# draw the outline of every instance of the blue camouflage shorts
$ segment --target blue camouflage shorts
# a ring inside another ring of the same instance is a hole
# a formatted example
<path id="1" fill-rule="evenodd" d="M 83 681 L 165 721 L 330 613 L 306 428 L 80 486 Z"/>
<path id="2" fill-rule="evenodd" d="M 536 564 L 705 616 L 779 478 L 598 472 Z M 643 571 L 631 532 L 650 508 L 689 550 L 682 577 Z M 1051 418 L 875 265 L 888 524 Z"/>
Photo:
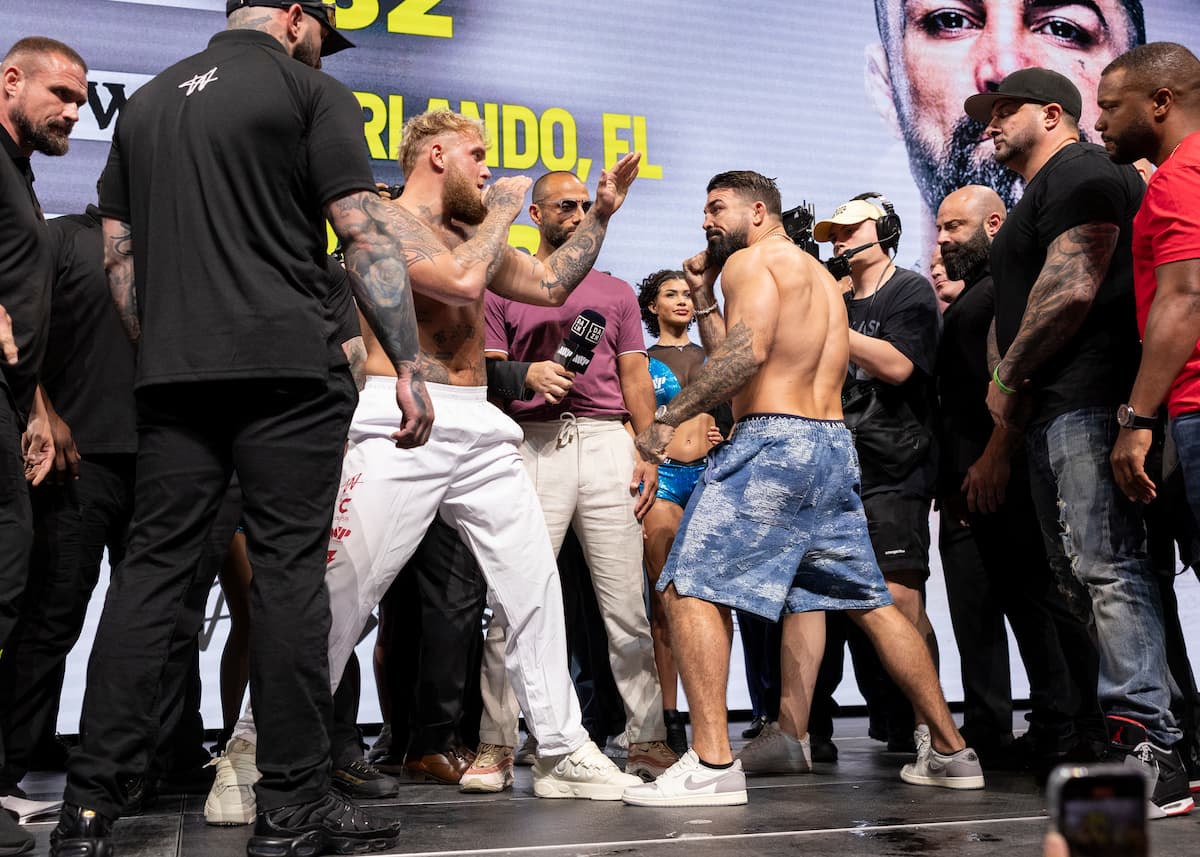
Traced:
<path id="1" fill-rule="evenodd" d="M 893 603 L 872 549 L 859 492 L 859 468 L 851 434 L 841 421 L 816 420 L 792 415 L 751 414 L 738 421 L 732 439 L 710 456 L 709 464 L 685 510 L 673 548 L 657 585 L 660 592 L 673 582 L 678 593 L 749 612 L 775 622 L 784 613 L 878 608 Z"/>

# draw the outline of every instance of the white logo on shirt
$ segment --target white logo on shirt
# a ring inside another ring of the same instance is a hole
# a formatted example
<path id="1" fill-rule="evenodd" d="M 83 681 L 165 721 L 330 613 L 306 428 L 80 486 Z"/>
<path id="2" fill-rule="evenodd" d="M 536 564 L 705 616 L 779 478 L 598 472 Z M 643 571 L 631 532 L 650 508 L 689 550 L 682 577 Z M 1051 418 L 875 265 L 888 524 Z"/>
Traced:
<path id="1" fill-rule="evenodd" d="M 178 88 L 187 90 L 184 97 L 189 96 L 196 91 L 202 91 L 209 83 L 220 79 L 215 76 L 218 67 L 213 67 L 202 75 L 193 76 L 191 79 L 180 84 Z"/>

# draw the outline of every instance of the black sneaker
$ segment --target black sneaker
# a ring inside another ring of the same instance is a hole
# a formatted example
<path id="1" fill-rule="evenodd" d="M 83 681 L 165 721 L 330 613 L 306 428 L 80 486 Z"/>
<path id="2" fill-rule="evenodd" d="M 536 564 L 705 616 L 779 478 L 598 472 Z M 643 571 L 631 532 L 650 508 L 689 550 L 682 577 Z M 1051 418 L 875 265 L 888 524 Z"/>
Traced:
<path id="1" fill-rule="evenodd" d="M 357 854 L 390 850 L 397 844 L 401 826 L 399 821 L 382 821 L 369 815 L 337 793 L 330 791 L 320 799 L 306 803 L 281 807 L 258 814 L 253 834 L 247 845 L 247 857 L 306 857 L 323 853 Z"/>
<path id="2" fill-rule="evenodd" d="M 113 850 L 111 839 L 111 821 L 93 810 L 83 808 L 69 804 L 64 804 L 56 827 L 50 834 L 50 857 L 111 857 Z"/>
<path id="3" fill-rule="evenodd" d="M 372 765 L 361 759 L 358 759 L 334 770 L 332 774 L 331 783 L 333 787 L 349 797 L 361 799 L 370 799 L 396 796 L 399 792 L 399 780 L 381 772 Z"/>
<path id="4" fill-rule="evenodd" d="M 682 714 L 676 709 L 664 709 L 664 717 L 667 733 L 665 744 L 680 757 L 686 753 L 689 745 L 686 730 L 686 716 Z"/>
<path id="5" fill-rule="evenodd" d="M 812 762 L 832 764 L 838 762 L 838 749 L 831 737 L 817 736 L 810 733 L 810 749 Z"/>
<path id="6" fill-rule="evenodd" d="M 1153 783 L 1153 791 L 1147 809 L 1147 818 L 1156 819 L 1185 814 L 1194 807 L 1185 766 L 1177 750 L 1163 748 L 1151 742 L 1144 727 L 1139 723 L 1127 718 L 1111 715 L 1106 718 L 1109 728 L 1111 754 L 1119 759 L 1122 755 L 1127 765 L 1142 765 L 1149 769 L 1149 775 Z"/>

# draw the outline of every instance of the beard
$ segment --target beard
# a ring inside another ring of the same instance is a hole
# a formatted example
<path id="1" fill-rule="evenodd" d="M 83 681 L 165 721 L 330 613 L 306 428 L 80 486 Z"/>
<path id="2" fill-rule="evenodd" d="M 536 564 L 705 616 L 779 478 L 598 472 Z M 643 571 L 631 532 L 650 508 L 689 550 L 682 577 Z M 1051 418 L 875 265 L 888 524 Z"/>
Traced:
<path id="1" fill-rule="evenodd" d="M 748 227 L 743 227 L 739 230 L 735 230 L 724 233 L 714 231 L 707 236 L 707 260 L 710 267 L 722 268 L 729 257 L 738 251 L 748 246 Z"/>
<path id="2" fill-rule="evenodd" d="M 41 125 L 35 125 L 24 112 L 18 109 L 13 118 L 19 139 L 36 151 L 49 156 L 61 156 L 67 154 L 69 147 L 69 135 L 74 123 L 57 120 L 50 120 Z"/>
<path id="3" fill-rule="evenodd" d="M 541 241 L 545 242 L 550 247 L 557 249 L 563 245 L 571 236 L 574 230 L 569 230 L 560 224 L 551 222 L 549 218 L 544 218 L 540 226 Z"/>
<path id="4" fill-rule="evenodd" d="M 446 180 L 443 191 L 443 206 L 450 217 L 472 226 L 480 224 L 486 216 L 488 210 L 483 201 L 481 192 L 462 170 L 452 166 L 447 171 Z"/>
<path id="5" fill-rule="evenodd" d="M 906 125 L 904 135 L 912 174 L 927 208 L 935 213 L 944 198 L 954 191 L 968 185 L 982 185 L 992 188 L 1001 198 L 1007 208 L 1011 209 L 1021 198 L 1024 182 L 1018 174 L 1007 169 L 990 157 L 980 159 L 979 141 L 985 125 L 965 116 L 956 121 L 950 138 L 940 152 L 934 151 L 933 147 L 916 136 L 911 125 Z"/>
<path id="6" fill-rule="evenodd" d="M 989 265 L 990 241 L 982 225 L 965 243 L 942 245 L 941 254 L 948 280 L 961 280 L 969 282 L 975 279 Z"/>
<path id="7" fill-rule="evenodd" d="M 1117 137 L 1110 138 L 1106 143 L 1110 148 L 1110 157 L 1116 164 L 1130 164 L 1143 157 L 1150 158 L 1158 150 L 1158 141 L 1152 125 L 1141 116 L 1135 121 L 1130 123 L 1126 129 Z"/>

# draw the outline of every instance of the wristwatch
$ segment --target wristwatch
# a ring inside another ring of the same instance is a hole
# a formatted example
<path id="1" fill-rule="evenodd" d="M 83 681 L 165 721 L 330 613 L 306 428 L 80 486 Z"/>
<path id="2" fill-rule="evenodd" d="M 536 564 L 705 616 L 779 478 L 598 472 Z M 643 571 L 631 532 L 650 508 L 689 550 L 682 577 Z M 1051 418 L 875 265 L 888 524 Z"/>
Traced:
<path id="1" fill-rule="evenodd" d="M 1159 422 L 1158 418 L 1138 415 L 1130 404 L 1121 404 L 1117 410 L 1117 423 L 1123 428 L 1139 430 L 1146 430 L 1155 429 Z"/>
<path id="2" fill-rule="evenodd" d="M 654 422 L 666 425 L 671 425 L 665 419 L 667 412 L 668 406 L 664 404 L 663 405 L 659 405 L 654 414 Z"/>

